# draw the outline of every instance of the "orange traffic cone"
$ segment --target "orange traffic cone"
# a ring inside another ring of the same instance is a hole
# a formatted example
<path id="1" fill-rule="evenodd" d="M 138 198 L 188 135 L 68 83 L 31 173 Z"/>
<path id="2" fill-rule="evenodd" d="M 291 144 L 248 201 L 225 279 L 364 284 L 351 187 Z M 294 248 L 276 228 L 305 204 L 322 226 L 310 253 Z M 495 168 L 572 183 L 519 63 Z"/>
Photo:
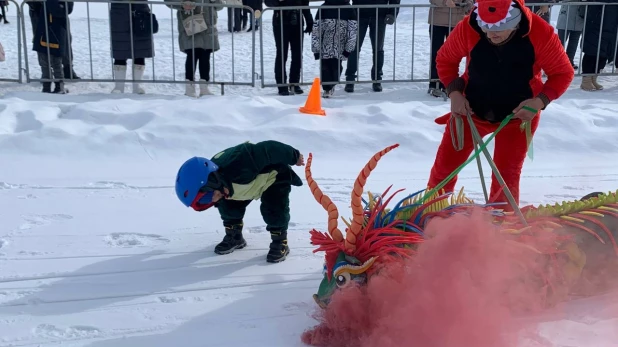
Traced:
<path id="1" fill-rule="evenodd" d="M 321 88 L 320 83 L 320 79 L 316 77 L 309 92 L 306 102 L 304 107 L 300 107 L 299 110 L 303 113 L 324 116 L 326 115 L 325 111 L 321 107 L 321 101 L 320 90 Z"/>

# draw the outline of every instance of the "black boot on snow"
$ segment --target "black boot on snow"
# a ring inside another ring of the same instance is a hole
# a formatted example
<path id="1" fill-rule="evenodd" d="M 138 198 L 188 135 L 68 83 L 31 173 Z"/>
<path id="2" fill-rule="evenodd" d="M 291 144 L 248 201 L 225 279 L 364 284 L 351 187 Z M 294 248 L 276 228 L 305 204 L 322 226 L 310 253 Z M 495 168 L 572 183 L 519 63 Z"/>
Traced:
<path id="1" fill-rule="evenodd" d="M 246 242 L 243 237 L 242 232 L 243 224 L 236 224 L 238 225 L 225 226 L 225 230 L 226 234 L 223 239 L 215 248 L 215 253 L 220 255 L 232 253 L 234 250 L 243 248 L 246 246 Z"/>
<path id="2" fill-rule="evenodd" d="M 289 253 L 289 248 L 287 242 L 287 231 L 281 231 L 283 232 L 275 231 L 271 231 L 271 237 L 272 241 L 270 245 L 270 249 L 267 258 L 267 262 L 274 263 L 278 263 L 284 261 Z"/>

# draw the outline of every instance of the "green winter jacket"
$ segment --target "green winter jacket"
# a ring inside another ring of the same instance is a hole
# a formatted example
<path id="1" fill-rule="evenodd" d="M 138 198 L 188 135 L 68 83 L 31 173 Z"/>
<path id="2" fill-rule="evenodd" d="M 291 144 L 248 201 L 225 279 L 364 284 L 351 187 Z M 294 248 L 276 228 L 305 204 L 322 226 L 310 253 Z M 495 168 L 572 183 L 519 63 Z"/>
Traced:
<path id="1" fill-rule="evenodd" d="M 296 164 L 300 156 L 300 152 L 291 146 L 275 141 L 269 140 L 254 144 L 246 142 L 224 150 L 213 156 L 211 160 L 219 166 L 218 173 L 230 192 L 228 199 L 235 200 L 258 200 L 265 191 L 276 182 L 288 184 L 295 186 L 303 186 L 300 178 L 293 170 L 291 166 Z"/>

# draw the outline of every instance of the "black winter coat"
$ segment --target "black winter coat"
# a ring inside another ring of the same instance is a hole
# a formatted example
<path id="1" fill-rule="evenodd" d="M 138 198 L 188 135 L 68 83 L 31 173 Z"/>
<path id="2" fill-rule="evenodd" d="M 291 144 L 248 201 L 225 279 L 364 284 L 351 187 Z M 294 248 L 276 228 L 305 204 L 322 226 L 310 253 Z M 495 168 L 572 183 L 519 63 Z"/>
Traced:
<path id="1" fill-rule="evenodd" d="M 399 8 L 383 8 L 375 8 L 363 8 L 357 9 L 359 18 L 375 18 L 377 13 L 378 17 L 384 17 L 389 14 L 397 16 L 399 12 Z M 352 0 L 352 5 L 360 5 L 364 6 L 369 5 L 399 5 L 401 0 Z"/>
<path id="2" fill-rule="evenodd" d="M 278 10 L 274 11 L 272 22 L 274 27 L 282 25 L 287 26 L 292 26 L 296 27 L 300 25 L 302 27 L 304 22 L 307 28 L 313 28 L 313 17 L 310 9 L 304 9 L 302 10 Z M 310 6 L 309 0 L 264 0 L 264 3 L 269 7 L 293 7 Z M 302 17 L 300 14 L 302 11 Z"/>
<path id="3" fill-rule="evenodd" d="M 135 15 L 131 20 L 131 11 L 135 12 L 150 13 L 150 7 L 146 4 L 124 4 L 115 2 L 110 5 L 110 17 L 112 56 L 115 59 L 124 60 L 136 58 L 150 58 L 154 57 L 153 35 L 149 34 L 141 36 L 136 34 L 135 29 L 132 29 L 132 24 L 135 20 Z M 133 30 L 133 55 L 131 51 L 131 30 Z"/>
<path id="4" fill-rule="evenodd" d="M 580 15 L 585 16 L 585 24 L 582 50 L 585 55 L 597 56 L 608 58 L 609 63 L 614 60 L 618 28 L 618 0 L 600 0 L 594 2 L 604 2 L 612 5 L 589 5 L 586 15 L 586 6 L 580 6 Z"/>
<path id="5" fill-rule="evenodd" d="M 55 0 L 47 0 L 43 3 L 33 3 L 32 9 L 38 14 L 33 37 L 33 51 L 45 54 L 49 53 L 51 56 L 62 57 L 68 56 L 68 38 L 67 21 L 68 15 L 72 13 L 74 7 L 74 3 Z"/>
<path id="6" fill-rule="evenodd" d="M 243 5 L 252 8 L 254 11 L 258 10 L 262 11 L 263 9 L 263 0 L 243 0 Z"/>

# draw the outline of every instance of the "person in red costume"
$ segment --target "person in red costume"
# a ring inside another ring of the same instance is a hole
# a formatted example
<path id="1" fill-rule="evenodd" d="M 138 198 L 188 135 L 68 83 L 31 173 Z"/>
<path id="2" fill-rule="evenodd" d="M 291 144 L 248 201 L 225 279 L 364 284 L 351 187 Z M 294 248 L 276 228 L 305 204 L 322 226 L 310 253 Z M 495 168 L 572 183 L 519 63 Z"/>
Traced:
<path id="1" fill-rule="evenodd" d="M 524 6 L 523 0 L 476 0 L 475 9 L 456 26 L 439 51 L 436 59 L 439 78 L 446 87 L 451 103 L 451 112 L 436 119 L 436 124 L 447 125 L 430 174 L 428 185 L 431 189 L 439 184 L 470 156 L 474 146 L 466 115 L 471 114 L 473 121 L 482 137 L 492 133 L 507 116 L 514 113 L 513 119 L 495 136 L 494 161 L 516 201 L 519 205 L 519 185 L 521 172 L 527 151 L 526 133 L 520 129 L 521 121 L 531 121 L 532 135 L 537 130 L 541 110 L 545 110 L 550 102 L 560 97 L 566 91 L 574 77 L 574 72 L 557 34 L 547 22 Z M 457 150 L 453 145 L 449 120 L 452 114 L 459 115 L 464 122 L 463 130 L 464 144 L 463 149 Z M 504 192 L 493 174 L 489 202 L 507 202 Z M 442 188 L 447 192 L 452 192 L 456 183 L 456 176 Z M 466 57 L 466 68 L 463 75 L 459 76 L 460 61 Z M 536 113 L 525 110 L 524 105 L 540 112 Z M 543 84 L 541 69 L 548 77 Z"/>

